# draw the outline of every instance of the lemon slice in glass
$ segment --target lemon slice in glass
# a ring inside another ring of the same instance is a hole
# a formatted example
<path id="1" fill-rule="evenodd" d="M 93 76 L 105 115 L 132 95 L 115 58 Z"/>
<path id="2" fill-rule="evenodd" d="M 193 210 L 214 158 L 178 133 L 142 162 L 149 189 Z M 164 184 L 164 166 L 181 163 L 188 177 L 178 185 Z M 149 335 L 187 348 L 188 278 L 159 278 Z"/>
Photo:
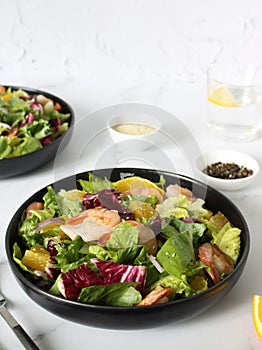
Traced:
<path id="1" fill-rule="evenodd" d="M 238 107 L 240 106 L 240 102 L 236 99 L 228 88 L 224 86 L 218 86 L 212 90 L 208 97 L 208 100 L 213 103 L 220 106 L 227 107 Z"/>

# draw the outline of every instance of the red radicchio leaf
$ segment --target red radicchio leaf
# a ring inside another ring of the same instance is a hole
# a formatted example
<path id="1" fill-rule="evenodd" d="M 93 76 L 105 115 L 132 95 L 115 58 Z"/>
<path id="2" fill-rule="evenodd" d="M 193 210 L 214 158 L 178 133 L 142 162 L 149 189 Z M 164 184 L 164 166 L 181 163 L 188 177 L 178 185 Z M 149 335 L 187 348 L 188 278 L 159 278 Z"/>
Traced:
<path id="1" fill-rule="evenodd" d="M 85 208 L 86 209 L 90 209 L 95 208 L 101 206 L 101 203 L 99 202 L 97 194 L 85 194 L 83 197 L 82 202 Z"/>
<path id="2" fill-rule="evenodd" d="M 121 218 L 127 220 L 133 220 L 135 219 L 135 215 L 131 212 L 129 208 L 124 207 L 121 203 L 121 197 L 120 193 L 111 188 L 110 188 L 99 191 L 95 194 L 86 194 L 83 198 L 83 204 L 86 210 L 87 209 L 94 208 L 100 206 L 101 206 L 108 209 L 109 210 L 116 210 Z"/>
<path id="3" fill-rule="evenodd" d="M 47 267 L 46 266 L 45 271 L 47 278 L 52 279 L 50 280 L 55 280 L 60 274 L 61 272 L 60 268 Z"/>
<path id="4" fill-rule="evenodd" d="M 59 128 L 57 128 L 61 125 L 61 121 L 60 118 L 56 117 L 56 118 L 50 120 L 50 122 L 49 122 L 52 127 L 57 131 Z"/>
<path id="5" fill-rule="evenodd" d="M 121 264 L 114 262 L 109 262 L 101 261 L 96 258 L 90 259 L 96 266 L 99 270 L 104 279 L 104 284 L 106 285 L 115 283 L 126 282 L 141 282 L 135 288 L 142 293 L 143 293 L 145 285 L 146 270 L 146 266 L 136 266 Z"/>
<path id="6" fill-rule="evenodd" d="M 33 122 L 35 118 L 34 114 L 33 114 L 29 112 L 26 116 L 24 120 L 19 124 L 19 128 L 20 128 L 26 125 L 27 124 L 29 124 Z"/>
<path id="7" fill-rule="evenodd" d="M 103 285 L 104 283 L 103 279 L 87 265 L 83 264 L 78 267 L 65 273 L 62 273 L 62 279 L 64 287 L 66 298 L 72 300 L 77 300 L 81 291 L 82 288 L 85 288 L 94 285 Z"/>
<path id="8" fill-rule="evenodd" d="M 41 138 L 41 143 L 44 147 L 45 146 L 51 143 L 52 141 L 52 137 L 50 136 L 48 136 L 42 139 Z"/>
<path id="9" fill-rule="evenodd" d="M 41 104 L 37 102 L 32 102 L 29 107 L 35 110 L 40 111 L 41 114 L 43 114 L 43 108 Z"/>

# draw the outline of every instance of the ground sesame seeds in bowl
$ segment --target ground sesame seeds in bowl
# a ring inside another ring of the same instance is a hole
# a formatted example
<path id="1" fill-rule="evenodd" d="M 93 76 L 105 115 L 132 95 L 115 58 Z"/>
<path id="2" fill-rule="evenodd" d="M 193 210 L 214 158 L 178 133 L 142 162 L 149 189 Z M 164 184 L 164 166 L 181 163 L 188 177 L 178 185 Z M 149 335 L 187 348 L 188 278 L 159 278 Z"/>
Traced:
<path id="1" fill-rule="evenodd" d="M 257 161 L 249 155 L 241 152 L 230 150 L 213 150 L 199 156 L 196 161 L 196 167 L 200 178 L 209 185 L 219 190 L 224 190 L 228 191 L 237 190 L 244 188 L 253 182 L 259 171 L 260 167 Z"/>

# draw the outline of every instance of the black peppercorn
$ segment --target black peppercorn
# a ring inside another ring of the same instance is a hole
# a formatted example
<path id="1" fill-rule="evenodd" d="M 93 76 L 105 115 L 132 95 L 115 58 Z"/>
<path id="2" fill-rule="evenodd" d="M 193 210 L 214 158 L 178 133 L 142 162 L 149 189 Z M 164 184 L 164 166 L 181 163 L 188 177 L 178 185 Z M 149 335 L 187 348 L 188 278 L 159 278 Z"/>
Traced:
<path id="1" fill-rule="evenodd" d="M 210 176 L 222 179 L 236 179 L 248 177 L 252 175 L 254 171 L 242 165 L 241 167 L 233 162 L 231 163 L 216 162 L 209 165 L 204 169 L 203 170 L 204 173 Z"/>

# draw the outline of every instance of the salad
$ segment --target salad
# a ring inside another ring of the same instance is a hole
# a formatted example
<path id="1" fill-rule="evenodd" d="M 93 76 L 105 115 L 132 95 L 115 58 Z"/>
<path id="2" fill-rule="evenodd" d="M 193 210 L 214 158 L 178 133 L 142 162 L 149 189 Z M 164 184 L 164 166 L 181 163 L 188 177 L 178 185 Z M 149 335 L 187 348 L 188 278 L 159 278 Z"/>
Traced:
<path id="1" fill-rule="evenodd" d="M 92 173 L 88 173 L 87 180 L 79 179 L 77 189 L 68 190 L 61 189 L 56 192 L 52 186 L 48 186 L 42 201 L 31 203 L 23 213 L 18 229 L 19 240 L 13 245 L 13 258 L 31 282 L 49 293 L 67 299 L 89 304 L 116 306 L 146 306 L 168 302 L 172 300 L 190 297 L 206 290 L 220 281 L 233 271 L 239 257 L 241 241 L 241 230 L 233 225 L 221 212 L 213 213 L 206 207 L 203 199 L 195 197 L 191 191 L 176 184 L 165 185 L 165 179 L 161 175 L 159 184 L 145 178 L 132 176 L 112 182 L 106 178 L 97 177 Z"/>
<path id="2" fill-rule="evenodd" d="M 60 104 L 41 94 L 35 94 L 31 95 L 22 89 L 14 90 L 0 86 L 0 159 L 11 158 L 27 154 L 40 149 L 49 144 L 68 130 L 68 121 L 70 117 L 70 113 L 62 113 L 62 108 Z"/>

